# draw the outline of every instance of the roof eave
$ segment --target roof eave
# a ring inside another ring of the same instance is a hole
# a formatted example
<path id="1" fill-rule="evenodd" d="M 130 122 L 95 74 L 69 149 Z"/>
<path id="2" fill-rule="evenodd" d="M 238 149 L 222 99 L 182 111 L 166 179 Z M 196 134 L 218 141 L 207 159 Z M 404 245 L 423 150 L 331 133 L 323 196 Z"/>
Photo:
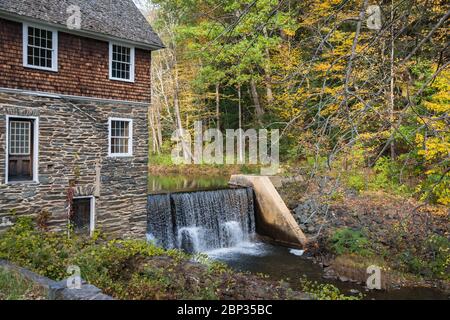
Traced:
<path id="1" fill-rule="evenodd" d="M 165 48 L 165 46 L 157 44 L 152 44 L 125 39 L 97 32 L 82 30 L 70 29 L 61 24 L 53 23 L 43 20 L 34 18 L 27 16 L 21 15 L 0 9 L 0 17 L 5 19 L 10 20 L 17 22 L 25 22 L 39 24 L 48 26 L 63 32 L 76 35 L 99 40 L 108 41 L 115 41 L 129 44 L 134 46 L 134 47 L 152 51 L 160 50 Z"/>

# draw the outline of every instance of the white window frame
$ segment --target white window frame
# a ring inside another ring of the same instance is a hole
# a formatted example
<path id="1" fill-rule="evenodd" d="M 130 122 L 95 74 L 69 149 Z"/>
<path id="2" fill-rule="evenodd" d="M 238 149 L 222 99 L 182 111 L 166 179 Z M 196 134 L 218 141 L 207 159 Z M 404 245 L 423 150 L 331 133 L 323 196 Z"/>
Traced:
<path id="1" fill-rule="evenodd" d="M 27 68 L 57 72 L 58 70 L 58 31 L 55 29 L 50 27 L 37 25 L 33 24 L 23 23 L 23 40 L 22 44 L 23 48 L 23 66 Z M 28 27 L 36 28 L 46 30 L 52 32 L 52 42 L 53 46 L 52 63 L 52 68 L 30 65 L 28 63 Z"/>
<path id="2" fill-rule="evenodd" d="M 135 82 L 135 47 L 121 43 L 113 42 L 109 41 L 109 78 L 110 80 L 114 80 L 126 82 Z M 130 79 L 126 79 L 114 77 L 112 75 L 112 70 L 113 62 L 112 64 L 113 52 L 113 45 L 115 45 L 130 48 Z"/>
<path id="3" fill-rule="evenodd" d="M 5 160 L 5 184 L 14 183 L 14 184 L 27 183 L 39 183 L 39 177 L 38 170 L 39 162 L 38 164 L 39 154 L 39 117 L 26 116 L 6 115 L 6 127 Z M 33 164 L 33 179 L 29 181 L 17 181 L 9 182 L 8 175 L 9 177 L 9 123 L 11 118 L 16 119 L 32 120 L 34 122 L 33 129 Z"/>
<path id="4" fill-rule="evenodd" d="M 95 230 L 95 221 L 96 215 L 95 208 L 96 210 L 95 200 L 96 200 L 95 196 L 91 196 L 93 195 L 89 196 L 77 196 L 73 197 L 73 200 L 78 199 L 90 199 L 90 221 L 89 230 L 90 236 L 92 236 Z"/>
<path id="5" fill-rule="evenodd" d="M 133 154 L 133 119 L 127 118 L 117 118 L 112 117 L 108 118 L 108 157 L 131 157 Z M 111 150 L 112 128 L 111 123 L 112 125 L 112 121 L 122 121 L 127 122 L 129 123 L 128 152 L 126 153 L 112 153 Z"/>

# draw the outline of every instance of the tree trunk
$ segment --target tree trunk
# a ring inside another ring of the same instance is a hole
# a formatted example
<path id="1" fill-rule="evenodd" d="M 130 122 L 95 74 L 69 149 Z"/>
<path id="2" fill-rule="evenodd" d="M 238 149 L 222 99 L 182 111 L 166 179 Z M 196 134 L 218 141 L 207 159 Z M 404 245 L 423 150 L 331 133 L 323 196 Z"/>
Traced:
<path id="1" fill-rule="evenodd" d="M 150 106 L 148 115 L 149 119 L 149 123 L 150 129 L 152 133 L 152 149 L 153 153 L 161 154 L 160 153 L 159 144 L 157 136 L 155 119 L 153 107 L 151 107 Z"/>
<path id="2" fill-rule="evenodd" d="M 239 83 L 238 88 L 238 105 L 239 129 L 241 129 L 242 129 L 242 113 L 241 94 L 241 86 Z M 239 138 L 238 136 L 240 143 L 237 145 L 240 146 L 238 151 L 239 161 L 238 163 L 243 163 L 243 147 L 242 139 L 241 130 L 239 132 Z"/>
<path id="3" fill-rule="evenodd" d="M 179 131 L 179 136 L 181 144 L 182 144 L 183 156 L 187 163 L 191 158 L 192 160 L 191 155 L 190 148 L 186 143 L 184 139 L 183 133 L 184 133 L 181 117 L 179 102 L 179 87 L 178 70 L 176 66 L 176 62 L 175 61 L 174 80 L 174 111 L 176 116 L 177 128 Z"/>
<path id="4" fill-rule="evenodd" d="M 261 123 L 261 119 L 264 113 L 264 111 L 260 103 L 258 91 L 257 93 L 257 90 L 256 84 L 254 80 L 255 79 L 251 79 L 250 84 L 251 90 L 251 94 L 255 108 L 256 117 L 258 122 Z"/>
<path id="5" fill-rule="evenodd" d="M 390 63 L 390 116 L 391 134 L 394 135 L 394 125 L 395 109 L 394 85 L 395 87 L 394 78 L 394 53 L 395 55 L 394 47 L 395 43 L 394 38 L 395 37 L 394 32 L 394 5 L 393 0 L 391 0 L 391 40 Z M 392 139 L 390 146 L 391 159 L 393 160 L 396 158 L 395 145 L 395 139 Z"/>
<path id="6" fill-rule="evenodd" d="M 220 96 L 219 94 L 220 84 L 216 84 L 215 97 L 216 95 L 216 126 L 220 131 Z"/>
<path id="7" fill-rule="evenodd" d="M 272 104 L 273 100 L 273 96 L 272 85 L 271 80 L 272 82 L 271 75 L 270 54 L 269 48 L 266 45 L 265 49 L 265 53 L 267 61 L 265 68 L 265 77 L 266 91 L 267 101 L 269 105 Z M 267 40 L 268 36 L 268 35 L 266 27 L 264 27 L 263 30 L 264 35 Z"/>

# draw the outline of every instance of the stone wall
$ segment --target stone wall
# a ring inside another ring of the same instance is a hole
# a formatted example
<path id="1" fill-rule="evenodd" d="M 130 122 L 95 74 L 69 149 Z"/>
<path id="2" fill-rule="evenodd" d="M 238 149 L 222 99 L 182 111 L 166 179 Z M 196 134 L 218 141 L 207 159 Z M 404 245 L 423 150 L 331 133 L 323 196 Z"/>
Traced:
<path id="1" fill-rule="evenodd" d="M 95 196 L 96 228 L 119 237 L 144 237 L 146 225 L 147 183 L 148 141 L 147 118 L 147 106 L 143 104 L 128 105 L 111 102 L 88 102 L 21 94 L 0 93 L 0 226 L 4 217 L 14 222 L 18 215 L 35 215 L 45 210 L 51 213 L 50 225 L 53 229 L 62 230 L 66 228 L 67 220 L 67 193 L 71 181 L 75 181 L 75 196 Z M 15 116 L 32 116 L 39 117 L 39 183 L 5 184 L 6 130 L 6 115 Z M 133 156 L 122 158 L 108 158 L 108 117 L 133 118 Z"/>
<path id="2" fill-rule="evenodd" d="M 109 46 L 108 42 L 78 36 L 58 31 L 58 72 L 46 71 L 23 67 L 22 42 L 22 24 L 0 18 L 0 87 L 57 93 L 68 95 L 82 96 L 131 101 L 149 102 L 151 93 L 151 51 L 135 48 L 135 82 L 133 83 L 109 79 Z"/>

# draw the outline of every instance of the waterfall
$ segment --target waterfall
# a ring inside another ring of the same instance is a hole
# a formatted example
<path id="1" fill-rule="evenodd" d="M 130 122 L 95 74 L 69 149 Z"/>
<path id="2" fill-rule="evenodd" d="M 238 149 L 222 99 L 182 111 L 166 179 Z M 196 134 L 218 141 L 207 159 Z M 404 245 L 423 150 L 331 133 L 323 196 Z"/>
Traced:
<path id="1" fill-rule="evenodd" d="M 239 189 L 230 189 L 184 193 L 177 193 L 158 195 L 148 195 L 148 239 L 155 239 L 157 244 L 166 248 L 180 248 L 188 252 L 203 252 L 215 249 L 234 247 L 251 240 L 255 232 L 253 193 L 252 188 L 243 188 Z"/>
<path id="2" fill-rule="evenodd" d="M 156 242 L 156 244 L 166 248 L 174 248 L 175 246 L 174 226 L 171 211 L 171 202 L 170 195 L 164 194 L 162 195 L 148 196 L 148 226 L 147 239 L 151 239 L 150 241 Z"/>

